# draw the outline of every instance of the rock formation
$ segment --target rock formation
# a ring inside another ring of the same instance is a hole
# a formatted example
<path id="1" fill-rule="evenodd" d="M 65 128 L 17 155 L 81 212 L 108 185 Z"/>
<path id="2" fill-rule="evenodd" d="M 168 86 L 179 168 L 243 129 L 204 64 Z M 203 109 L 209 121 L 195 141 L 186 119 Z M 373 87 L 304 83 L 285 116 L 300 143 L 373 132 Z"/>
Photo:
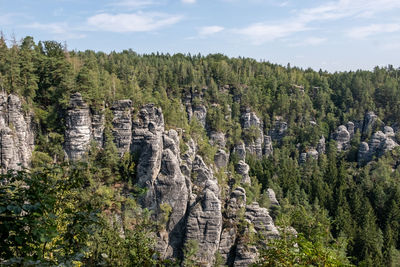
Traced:
<path id="1" fill-rule="evenodd" d="M 132 111 L 132 100 L 117 100 L 113 105 L 111 109 L 114 117 L 112 122 L 113 128 L 114 141 L 116 145 L 121 156 L 125 153 L 130 151 L 130 148 L 132 140 L 132 119 L 131 115 Z"/>
<path id="2" fill-rule="evenodd" d="M 70 96 L 70 100 L 69 107 L 67 111 L 66 123 L 65 140 L 64 149 L 66 153 L 69 160 L 74 161 L 81 159 L 84 154 L 87 153 L 91 139 L 91 123 L 92 125 L 90 111 L 88 105 L 84 102 L 80 93 L 75 93 Z"/>
<path id="3" fill-rule="evenodd" d="M 272 140 L 271 136 L 264 136 L 264 145 L 263 154 L 268 157 L 269 156 L 273 155 L 273 149 Z"/>
<path id="4" fill-rule="evenodd" d="M 246 151 L 259 157 L 263 156 L 262 155 L 262 144 L 264 140 L 263 133 L 263 123 L 257 116 L 254 112 L 251 112 L 250 108 L 246 108 L 244 112 L 242 113 L 241 118 L 242 127 L 245 137 L 244 139 L 245 143 Z M 250 139 L 246 134 L 247 135 L 251 135 Z"/>
<path id="5" fill-rule="evenodd" d="M 362 131 L 362 133 L 364 136 L 373 131 L 377 121 L 378 121 L 378 117 L 377 116 L 374 112 L 370 111 L 365 114 Z"/>
<path id="6" fill-rule="evenodd" d="M 238 174 L 242 176 L 241 183 L 246 184 L 251 184 L 251 180 L 249 174 L 249 165 L 242 160 L 240 160 L 236 166 L 235 169 Z"/>
<path id="7" fill-rule="evenodd" d="M 239 142 L 241 143 L 235 145 L 233 150 L 233 154 L 234 153 L 238 156 L 240 160 L 245 160 L 246 156 L 246 151 L 245 144 L 243 142 Z"/>
<path id="8" fill-rule="evenodd" d="M 272 128 L 269 132 L 270 137 L 271 135 L 272 140 L 280 142 L 283 137 L 285 136 L 288 129 L 288 127 L 287 122 L 283 121 L 284 120 L 280 117 L 277 117 L 273 123 L 273 127 Z"/>
<path id="9" fill-rule="evenodd" d="M 207 109 L 203 103 L 202 105 L 204 94 L 204 90 L 205 92 L 206 88 L 202 88 L 201 90 L 196 88 L 191 88 L 189 92 L 187 92 L 183 100 L 183 102 L 186 107 L 186 113 L 187 111 L 189 121 L 190 121 L 194 118 L 196 118 L 204 128 L 206 125 L 206 121 Z"/>
<path id="10" fill-rule="evenodd" d="M 337 145 L 337 150 L 340 151 L 344 151 L 350 148 L 350 140 L 351 136 L 348 130 L 345 125 L 340 125 L 336 131 L 332 134 L 332 138 L 336 141 Z"/>
<path id="11" fill-rule="evenodd" d="M 364 142 L 361 143 L 359 148 L 358 155 L 358 163 L 361 165 L 368 163 L 370 161 L 375 157 L 381 157 L 385 152 L 393 150 L 395 147 L 399 146 L 394 140 L 394 132 L 392 128 L 387 125 L 384 129 L 385 133 L 381 131 L 375 132 L 371 137 L 368 143 Z"/>
<path id="12" fill-rule="evenodd" d="M 32 152 L 34 148 L 34 133 L 31 121 L 31 114 L 26 114 L 23 110 L 21 101 L 18 96 L 11 94 L 7 96 L 3 91 L 0 95 L 0 161 L 2 172 L 9 170 L 18 170 L 22 168 L 28 168 L 30 164 Z"/>
<path id="13" fill-rule="evenodd" d="M 323 135 L 319 140 L 317 146 L 317 150 L 318 154 L 323 155 L 321 154 L 325 154 L 326 149 L 326 145 L 325 138 Z"/>

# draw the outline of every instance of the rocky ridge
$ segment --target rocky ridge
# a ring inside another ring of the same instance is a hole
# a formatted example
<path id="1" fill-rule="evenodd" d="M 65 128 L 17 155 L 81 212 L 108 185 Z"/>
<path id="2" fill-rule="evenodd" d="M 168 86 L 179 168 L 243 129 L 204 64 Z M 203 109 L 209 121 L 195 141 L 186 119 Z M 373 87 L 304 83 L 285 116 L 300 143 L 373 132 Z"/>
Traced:
<path id="1" fill-rule="evenodd" d="M 197 152 L 197 144 L 191 139 L 186 143 L 187 149 L 181 156 L 180 147 L 181 138 L 176 130 L 165 131 L 163 114 L 161 109 L 151 104 L 144 105 L 138 112 L 137 119 L 132 118 L 132 102 L 128 100 L 115 101 L 111 108 L 114 141 L 120 155 L 129 152 L 138 154 L 136 182 L 138 186 L 146 188 L 146 193 L 140 200 L 142 207 L 152 210 L 154 219 L 165 225 L 157 233 L 157 249 L 162 258 L 183 258 L 184 248 L 194 242 L 200 247 L 194 258 L 203 266 L 212 266 L 218 251 L 229 265 L 246 266 L 257 259 L 257 248 L 247 248 L 244 236 L 253 228 L 267 239 L 277 237 L 278 233 L 266 208 L 260 208 L 257 202 L 246 206 L 246 192 L 242 187 L 221 189 L 214 174 L 217 168 L 224 168 L 229 160 L 229 153 L 225 150 L 226 140 L 223 133 L 210 133 L 210 142 L 218 148 L 215 158 L 215 166 L 208 166 Z M 70 107 L 68 111 L 65 151 L 70 160 L 79 160 L 85 155 L 91 141 L 102 140 L 100 130 L 105 128 L 101 124 L 99 114 L 93 114 L 77 93 L 71 96 Z M 256 126 L 260 132 L 261 137 L 253 143 L 244 144 L 237 150 L 243 158 L 235 168 L 242 177 L 241 184 L 250 184 L 249 167 L 245 162 L 243 154 L 247 152 L 262 156 L 262 123 L 251 111 L 244 119 L 245 127 Z M 238 232 L 236 226 L 241 211 L 248 226 L 244 232 Z M 272 153 L 272 141 L 266 137 L 267 145 L 263 150 Z M 222 197 L 221 190 L 232 192 L 226 197 Z M 228 212 L 223 212 L 223 206 L 228 206 Z M 226 227 L 224 222 L 230 222 L 231 227 Z M 166 220 L 165 213 L 169 209 Z"/>

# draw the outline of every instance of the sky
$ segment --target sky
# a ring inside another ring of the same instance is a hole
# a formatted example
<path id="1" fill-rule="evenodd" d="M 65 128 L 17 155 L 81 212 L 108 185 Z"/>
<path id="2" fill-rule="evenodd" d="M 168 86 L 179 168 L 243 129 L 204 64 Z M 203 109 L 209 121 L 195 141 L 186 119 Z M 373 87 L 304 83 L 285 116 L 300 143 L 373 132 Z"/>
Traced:
<path id="1" fill-rule="evenodd" d="M 221 53 L 231 57 L 250 57 L 257 60 L 300 67 L 326 70 L 332 72 L 362 69 L 371 70 L 376 66 L 386 66 L 390 64 L 397 68 L 400 64 L 400 0 L 333 0 L 329 1 L 293 0 L 110 0 L 0 0 L 0 29 L 9 40 L 14 36 L 18 41 L 26 36 L 33 36 L 35 40 L 55 40 L 67 44 L 69 50 L 91 50 L 107 52 L 131 49 L 141 54 L 157 52 L 164 53 L 185 53 L 198 54 Z"/>

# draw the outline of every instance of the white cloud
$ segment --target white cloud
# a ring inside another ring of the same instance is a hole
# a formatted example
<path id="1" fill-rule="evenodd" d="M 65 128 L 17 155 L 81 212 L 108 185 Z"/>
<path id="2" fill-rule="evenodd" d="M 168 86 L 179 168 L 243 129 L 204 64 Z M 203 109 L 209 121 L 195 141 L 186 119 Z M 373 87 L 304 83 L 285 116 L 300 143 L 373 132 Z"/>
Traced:
<path id="1" fill-rule="evenodd" d="M 233 30 L 235 32 L 248 38 L 255 44 L 260 44 L 290 36 L 296 33 L 313 29 L 315 27 L 320 27 L 316 22 L 337 20 L 346 18 L 357 19 L 374 16 L 379 13 L 400 8 L 400 0 L 338 0 L 336 1 L 332 1 L 318 6 L 294 11 L 295 16 L 284 21 L 264 22 L 255 23 L 244 28 Z M 368 33 L 371 29 L 366 29 L 361 29 L 358 34 L 358 36 L 368 35 Z M 313 39 L 309 39 L 311 45 L 322 41 L 321 40 Z M 394 32 L 393 28 L 386 32 Z M 373 31 L 377 29 L 372 29 Z"/>
<path id="2" fill-rule="evenodd" d="M 181 0 L 182 3 L 187 4 L 192 4 L 196 3 L 196 0 Z"/>
<path id="3" fill-rule="evenodd" d="M 283 23 L 275 24 L 257 23 L 253 24 L 245 28 L 234 30 L 237 33 L 245 36 L 249 38 L 254 44 L 259 45 L 263 43 L 286 37 L 294 33 L 304 31 L 308 29 L 304 23 L 298 23 L 294 22 L 292 23 Z"/>
<path id="4" fill-rule="evenodd" d="M 372 35 L 374 35 L 382 33 L 391 33 L 400 31 L 400 24 L 392 23 L 390 24 L 373 24 L 366 26 L 359 27 L 355 27 L 351 29 L 347 32 L 347 35 L 352 38 L 359 39 L 363 39 Z"/>
<path id="5" fill-rule="evenodd" d="M 199 35 L 201 36 L 205 36 L 215 34 L 224 30 L 224 27 L 218 26 L 207 26 L 199 29 Z"/>
<path id="6" fill-rule="evenodd" d="M 59 40 L 74 39 L 81 39 L 86 37 L 86 35 L 81 33 L 76 32 L 75 30 L 71 28 L 68 24 L 64 22 L 56 23 L 48 23 L 44 24 L 36 22 L 33 23 L 28 25 L 24 25 L 24 27 L 43 31 L 47 33 L 53 34 L 55 39 Z"/>
<path id="7" fill-rule="evenodd" d="M 89 17 L 87 21 L 89 25 L 97 29 L 98 30 L 114 32 L 144 32 L 156 30 L 163 27 L 168 26 L 175 24 L 181 20 L 183 16 L 165 14 L 163 13 L 147 13 L 139 12 L 137 13 L 130 13 L 112 14 L 104 13 L 96 15 Z"/>

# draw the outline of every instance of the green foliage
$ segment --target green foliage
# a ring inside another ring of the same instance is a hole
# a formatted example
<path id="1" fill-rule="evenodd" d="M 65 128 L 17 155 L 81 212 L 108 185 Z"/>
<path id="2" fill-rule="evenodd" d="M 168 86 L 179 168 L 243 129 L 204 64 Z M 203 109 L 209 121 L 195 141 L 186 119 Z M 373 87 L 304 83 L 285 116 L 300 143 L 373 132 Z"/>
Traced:
<path id="1" fill-rule="evenodd" d="M 10 182 L 1 185 L 1 227 L 10 227 L 1 231 L 1 259 L 8 260 L 14 259 L 16 264 L 31 263 L 55 265 L 59 264 L 114 265 L 118 266 L 155 264 L 154 244 L 150 232 L 140 226 L 150 226 L 145 219 L 132 222 L 131 227 L 114 223 L 115 214 L 126 215 L 125 204 L 133 201 L 141 191 L 131 185 L 135 182 L 136 155 L 126 154 L 120 157 L 114 142 L 112 127 L 112 114 L 109 108 L 116 99 L 132 98 L 135 111 L 144 103 L 152 102 L 162 107 L 167 129 L 183 128 L 182 139 L 193 138 L 201 155 L 207 164 L 213 163 L 216 148 L 210 145 L 204 127 L 194 118 L 189 125 L 184 103 L 188 89 L 205 88 L 201 94 L 193 96 L 192 106 L 207 106 L 206 130 L 226 133 L 228 150 L 243 140 L 250 142 L 259 137 L 259 130 L 253 127 L 243 130 L 240 125 L 241 109 L 248 108 L 257 113 L 265 126 L 265 134 L 272 128 L 275 120 L 280 119 L 288 122 L 288 130 L 281 142 L 274 142 L 274 156 L 260 159 L 247 157 L 253 186 L 246 188 L 249 202 L 255 200 L 268 206 L 265 189 L 273 187 L 282 203 L 282 209 L 273 216 L 291 215 L 291 223 L 302 235 L 283 244 L 275 243 L 279 248 L 292 248 L 291 241 L 299 243 L 298 251 L 289 249 L 286 259 L 291 255 L 302 263 L 333 265 L 338 258 L 332 257 L 332 244 L 346 238 L 346 253 L 356 265 L 397 266 L 399 261 L 400 237 L 400 196 L 398 163 L 399 151 L 395 150 L 365 166 L 356 166 L 359 143 L 369 137 L 372 131 L 362 136 L 357 130 L 351 142 L 351 149 L 347 152 L 338 153 L 329 135 L 340 125 L 350 121 L 361 122 L 366 111 L 375 111 L 379 118 L 374 130 L 384 125 L 400 125 L 400 70 L 392 67 L 377 67 L 372 71 L 363 71 L 330 73 L 282 66 L 246 58 L 229 58 L 221 54 L 209 55 L 158 54 L 139 55 L 131 50 L 119 52 L 67 51 L 66 46 L 54 41 L 36 42 L 29 36 L 19 42 L 12 40 L 8 45 L 4 37 L 0 35 L 0 90 L 23 96 L 22 106 L 27 115 L 33 110 L 36 134 L 31 173 L 6 174 Z M 103 146 L 92 143 L 86 166 L 49 169 L 45 165 L 64 162 L 64 136 L 70 93 L 80 91 L 93 112 L 104 109 L 106 120 Z M 322 134 L 328 140 L 327 155 L 319 155 L 318 161 L 308 161 L 302 165 L 298 164 L 299 153 L 315 146 Z M 231 175 L 226 175 L 223 170 L 216 174 L 221 185 L 227 185 L 228 176 L 240 184 L 240 178 L 233 171 L 239 157 L 232 152 L 228 169 Z M 136 215 L 140 217 L 143 211 L 133 204 Z M 193 255 L 193 245 L 187 249 L 187 255 Z M 182 141 L 180 148 L 183 154 L 187 148 Z M 129 246 L 143 241 L 144 247 Z M 38 198 L 45 206 L 34 206 Z M 186 264 L 196 264 L 194 258 Z M 137 258 L 143 254 L 144 262 Z M 120 236 L 121 226 L 125 236 Z M 37 189 L 24 186 L 30 184 Z"/>
<path id="2" fill-rule="evenodd" d="M 199 246 L 197 241 L 195 240 L 188 240 L 185 244 L 185 246 L 183 250 L 184 254 L 184 259 L 182 263 L 182 265 L 186 267 L 190 267 L 199 266 L 199 265 L 196 259 L 196 256 L 199 251 Z"/>

